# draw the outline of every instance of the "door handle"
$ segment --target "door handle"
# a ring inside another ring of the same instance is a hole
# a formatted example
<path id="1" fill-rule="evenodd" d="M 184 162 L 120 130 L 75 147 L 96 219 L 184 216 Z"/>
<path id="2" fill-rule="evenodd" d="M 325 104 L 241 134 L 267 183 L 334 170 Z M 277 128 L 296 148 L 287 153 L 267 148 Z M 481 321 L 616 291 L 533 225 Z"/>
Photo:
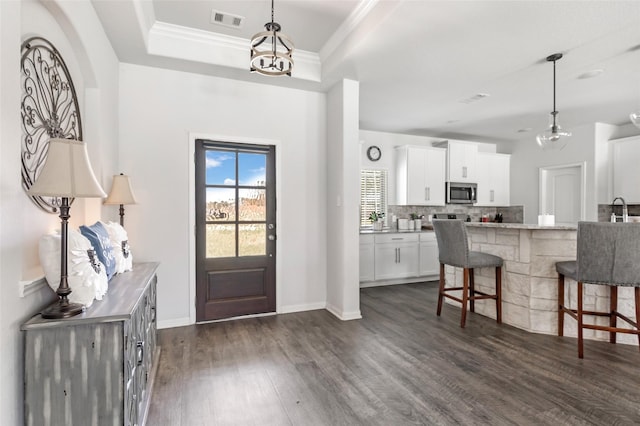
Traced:
<path id="1" fill-rule="evenodd" d="M 462 168 L 462 174 L 464 178 L 467 178 L 467 168 L 468 167 L 464 166 Z"/>
<path id="2" fill-rule="evenodd" d="M 275 235 L 270 234 L 269 236 L 268 234 L 268 240 L 272 241 L 276 240 L 276 239 Z"/>
<path id="3" fill-rule="evenodd" d="M 493 202 L 494 202 L 494 190 L 490 190 L 490 201 Z"/>
<path id="4" fill-rule="evenodd" d="M 425 200 L 430 200 L 430 187 L 425 187 Z"/>

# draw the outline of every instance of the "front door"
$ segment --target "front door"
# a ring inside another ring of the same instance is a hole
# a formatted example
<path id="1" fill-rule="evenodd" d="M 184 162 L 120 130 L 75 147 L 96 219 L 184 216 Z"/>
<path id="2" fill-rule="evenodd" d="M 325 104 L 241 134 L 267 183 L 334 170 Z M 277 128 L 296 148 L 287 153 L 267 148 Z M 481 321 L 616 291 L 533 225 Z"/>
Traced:
<path id="1" fill-rule="evenodd" d="M 275 146 L 215 142 L 207 140 L 196 140 L 196 195 L 196 321 L 206 321 L 259 313 L 276 312 L 275 283 L 276 246 L 275 241 Z"/>

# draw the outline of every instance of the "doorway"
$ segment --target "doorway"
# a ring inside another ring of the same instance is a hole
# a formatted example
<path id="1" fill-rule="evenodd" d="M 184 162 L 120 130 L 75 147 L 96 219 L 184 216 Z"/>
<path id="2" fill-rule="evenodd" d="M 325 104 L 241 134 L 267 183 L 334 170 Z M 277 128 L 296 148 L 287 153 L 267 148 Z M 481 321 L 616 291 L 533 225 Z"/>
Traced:
<path id="1" fill-rule="evenodd" d="M 551 214 L 555 215 L 555 223 L 576 223 L 585 218 L 585 188 L 586 182 L 585 167 L 584 163 L 566 165 L 545 167 L 541 167 L 539 172 L 540 184 L 540 214 Z"/>
<path id="2" fill-rule="evenodd" d="M 196 138 L 195 145 L 196 290 L 196 321 L 200 322 L 276 311 L 275 273 L 276 269 L 276 239 L 275 146 L 220 142 Z"/>

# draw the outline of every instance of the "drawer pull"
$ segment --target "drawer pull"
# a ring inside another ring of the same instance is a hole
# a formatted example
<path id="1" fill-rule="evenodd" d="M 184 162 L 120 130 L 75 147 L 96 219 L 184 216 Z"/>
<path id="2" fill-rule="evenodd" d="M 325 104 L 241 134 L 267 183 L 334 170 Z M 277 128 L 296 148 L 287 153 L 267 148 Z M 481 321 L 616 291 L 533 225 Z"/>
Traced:
<path id="1" fill-rule="evenodd" d="M 136 345 L 137 349 L 137 354 L 136 352 L 137 358 L 137 364 L 138 366 L 142 365 L 144 356 L 144 342 L 142 341 L 138 341 Z"/>

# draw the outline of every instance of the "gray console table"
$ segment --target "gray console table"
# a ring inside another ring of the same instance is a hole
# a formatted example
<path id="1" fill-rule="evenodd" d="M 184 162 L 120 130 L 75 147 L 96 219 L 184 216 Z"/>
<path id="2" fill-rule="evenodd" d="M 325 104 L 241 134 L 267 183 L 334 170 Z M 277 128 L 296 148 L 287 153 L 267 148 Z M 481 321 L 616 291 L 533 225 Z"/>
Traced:
<path id="1" fill-rule="evenodd" d="M 38 314 L 21 326 L 25 333 L 25 425 L 111 425 L 140 426 L 145 424 L 159 352 L 156 342 L 156 288 L 158 263 L 139 263 L 134 265 L 133 270 L 114 276 L 110 282 L 107 295 L 78 316 L 60 320 L 45 320 Z"/>

